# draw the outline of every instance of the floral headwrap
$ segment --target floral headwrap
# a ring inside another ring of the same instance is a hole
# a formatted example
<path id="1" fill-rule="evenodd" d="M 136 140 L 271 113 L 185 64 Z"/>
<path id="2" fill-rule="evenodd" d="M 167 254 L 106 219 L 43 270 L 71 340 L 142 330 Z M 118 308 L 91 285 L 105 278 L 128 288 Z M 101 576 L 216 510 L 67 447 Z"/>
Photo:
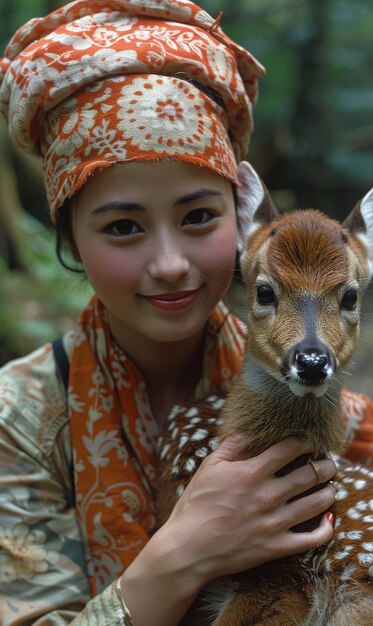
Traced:
<path id="1" fill-rule="evenodd" d="M 252 106 L 257 93 L 257 81 L 265 70 L 248 52 L 227 37 L 213 18 L 190 0 L 75 0 L 43 18 L 35 18 L 19 29 L 10 42 L 0 63 L 0 110 L 18 147 L 41 154 L 48 197 L 54 220 L 59 207 L 81 187 L 92 172 L 115 163 L 142 159 L 179 158 L 211 169 L 237 183 L 237 161 L 245 157 L 252 128 Z"/>

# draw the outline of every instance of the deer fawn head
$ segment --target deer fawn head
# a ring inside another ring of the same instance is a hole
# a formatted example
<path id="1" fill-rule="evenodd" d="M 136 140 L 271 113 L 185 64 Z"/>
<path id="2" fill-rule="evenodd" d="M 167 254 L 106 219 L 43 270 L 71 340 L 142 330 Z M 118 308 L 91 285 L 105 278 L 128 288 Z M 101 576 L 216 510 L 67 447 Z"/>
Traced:
<path id="1" fill-rule="evenodd" d="M 244 236 L 242 240 L 243 253 L 241 263 L 243 277 L 248 289 L 248 327 L 247 350 L 257 369 L 286 384 L 293 395 L 301 397 L 322 397 L 333 384 L 339 388 L 339 377 L 354 351 L 358 340 L 362 291 L 370 279 L 373 269 L 373 188 L 363 199 L 342 224 L 315 210 L 296 211 L 280 217 L 260 179 L 247 162 L 239 165 L 239 175 L 242 186 L 238 191 L 239 198 L 238 219 Z"/>

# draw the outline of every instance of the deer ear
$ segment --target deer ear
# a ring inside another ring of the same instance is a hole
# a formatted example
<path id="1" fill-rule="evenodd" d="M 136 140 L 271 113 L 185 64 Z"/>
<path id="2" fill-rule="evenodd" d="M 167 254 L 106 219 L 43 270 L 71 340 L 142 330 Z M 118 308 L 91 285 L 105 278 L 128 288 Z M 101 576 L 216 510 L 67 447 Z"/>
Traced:
<path id="1" fill-rule="evenodd" d="M 347 229 L 362 242 L 367 249 L 367 259 L 368 263 L 369 279 L 373 276 L 373 187 L 356 206 L 343 223 L 343 226 Z"/>
<path id="2" fill-rule="evenodd" d="M 238 165 L 238 177 L 240 184 L 237 188 L 238 205 L 237 210 L 238 234 L 238 249 L 241 252 L 245 244 L 247 237 L 255 231 L 258 227 L 278 219 L 280 216 L 276 208 L 273 203 L 268 191 L 256 172 L 248 162 L 244 161 Z"/>

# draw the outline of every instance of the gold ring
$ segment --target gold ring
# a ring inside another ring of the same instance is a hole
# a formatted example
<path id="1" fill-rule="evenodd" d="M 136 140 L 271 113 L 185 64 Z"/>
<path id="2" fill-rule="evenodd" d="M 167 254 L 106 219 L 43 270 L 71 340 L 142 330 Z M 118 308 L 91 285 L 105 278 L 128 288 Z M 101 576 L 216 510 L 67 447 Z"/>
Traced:
<path id="1" fill-rule="evenodd" d="M 310 464 L 312 467 L 315 473 L 316 481 L 314 485 L 314 487 L 318 486 L 320 482 L 320 468 L 319 464 L 311 459 L 308 459 L 307 464 Z"/>

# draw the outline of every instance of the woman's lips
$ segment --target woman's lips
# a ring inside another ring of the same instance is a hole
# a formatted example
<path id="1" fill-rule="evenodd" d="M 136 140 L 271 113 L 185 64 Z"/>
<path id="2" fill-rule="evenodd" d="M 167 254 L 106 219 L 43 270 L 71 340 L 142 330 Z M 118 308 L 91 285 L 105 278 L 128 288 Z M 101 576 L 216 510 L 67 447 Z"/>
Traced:
<path id="1" fill-rule="evenodd" d="M 189 291 L 185 291 L 173 293 L 168 293 L 158 294 L 150 296 L 144 296 L 147 301 L 152 305 L 158 308 L 165 310 L 172 311 L 182 309 L 188 306 L 195 301 L 199 293 L 199 289 Z"/>

